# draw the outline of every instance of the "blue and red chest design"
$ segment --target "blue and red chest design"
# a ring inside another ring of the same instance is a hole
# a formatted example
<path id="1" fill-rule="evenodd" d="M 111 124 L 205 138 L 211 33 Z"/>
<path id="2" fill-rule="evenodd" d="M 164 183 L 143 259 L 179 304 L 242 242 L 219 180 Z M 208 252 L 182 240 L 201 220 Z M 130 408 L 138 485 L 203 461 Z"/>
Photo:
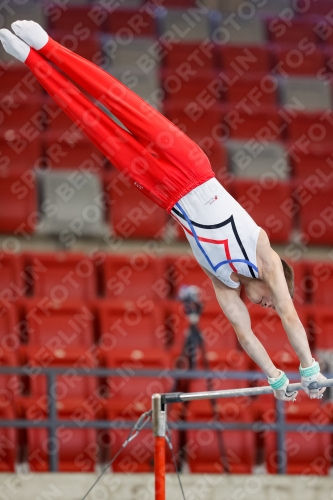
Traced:
<path id="1" fill-rule="evenodd" d="M 182 227 L 187 234 L 193 237 L 199 249 L 212 270 L 215 272 L 222 266 L 229 265 L 232 270 L 237 273 L 238 271 L 235 265 L 237 263 L 247 264 L 251 277 L 256 278 L 255 272 L 258 273 L 258 267 L 250 261 L 246 251 L 237 230 L 233 216 L 217 224 L 209 225 L 200 224 L 189 219 L 183 208 L 177 203 L 170 213 Z M 198 230 L 202 229 L 207 230 L 211 230 L 223 228 L 231 230 L 234 242 L 236 242 L 238 248 L 241 253 L 243 258 L 233 258 L 230 249 L 229 238 L 221 239 L 209 238 L 198 235 Z M 225 260 L 218 262 L 213 262 L 209 250 L 208 252 L 206 243 L 216 245 L 223 245 L 226 258 Z"/>

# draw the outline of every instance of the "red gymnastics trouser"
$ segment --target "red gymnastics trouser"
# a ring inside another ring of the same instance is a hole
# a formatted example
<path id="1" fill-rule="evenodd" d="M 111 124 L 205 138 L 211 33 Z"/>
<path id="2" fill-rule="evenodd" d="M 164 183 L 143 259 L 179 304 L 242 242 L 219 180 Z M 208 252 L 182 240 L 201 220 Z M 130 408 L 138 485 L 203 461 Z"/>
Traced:
<path id="1" fill-rule="evenodd" d="M 145 194 L 156 203 L 169 212 L 177 201 L 193 189 L 214 176 L 208 159 L 201 149 L 172 123 L 133 92 L 105 71 L 49 38 L 48 42 L 39 52 L 31 48 L 26 64 L 41 84 L 63 110 L 85 133 L 118 170 L 122 171 Z M 67 75 L 93 97 L 99 101 L 118 118 L 130 132 L 125 131 L 86 97 L 70 82 L 47 62 L 46 58 L 56 65 Z"/>

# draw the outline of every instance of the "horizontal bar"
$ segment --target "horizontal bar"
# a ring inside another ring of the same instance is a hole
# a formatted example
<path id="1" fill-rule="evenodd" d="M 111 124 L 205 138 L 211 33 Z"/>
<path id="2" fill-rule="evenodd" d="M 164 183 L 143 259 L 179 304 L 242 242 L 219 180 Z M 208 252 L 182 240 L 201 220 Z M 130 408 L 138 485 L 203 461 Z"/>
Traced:
<path id="1" fill-rule="evenodd" d="M 279 430 L 279 425 L 275 423 L 266 423 L 261 421 L 249 422 L 207 422 L 203 421 L 199 422 L 168 422 L 168 427 L 172 430 L 227 430 L 251 430 L 257 433 L 265 431 L 271 431 L 275 432 Z M 286 432 L 309 432 L 332 433 L 333 429 L 333 425 L 322 425 L 308 424 L 306 421 L 301 423 L 293 424 L 284 423 L 283 428 Z"/>
<path id="2" fill-rule="evenodd" d="M 75 375 L 84 376 L 90 376 L 105 377 L 109 376 L 116 377 L 126 377 L 130 378 L 138 376 L 149 377 L 183 379 L 205 379 L 238 380 L 247 379 L 252 381 L 268 379 L 263 372 L 247 371 L 210 371 L 188 370 L 184 371 L 180 370 L 136 370 L 132 369 L 128 370 L 119 368 L 117 369 L 95 368 L 74 368 L 70 367 L 64 368 L 57 367 L 51 368 L 47 368 L 35 366 L 29 368 L 6 366 L 0 366 L 0 374 L 14 374 L 30 376 L 37 375 L 46 375 L 52 373 L 59 375 L 67 374 L 71 377 L 75 372 Z M 298 380 L 300 376 L 298 371 L 296 372 L 286 372 L 290 380 Z"/>
<path id="3" fill-rule="evenodd" d="M 76 428 L 81 429 L 86 428 L 107 429 L 131 429 L 137 421 L 132 420 L 126 421 L 123 420 L 119 421 L 116 420 L 112 421 L 94 420 L 81 422 L 73 420 L 53 420 L 53 424 L 50 419 L 40 420 L 33 420 L 15 419 L 11 420 L 5 419 L 0 421 L 0 428 L 49 428 L 53 425 L 56 427 L 67 428 Z M 144 425 L 147 429 L 151 428 L 151 424 Z"/>
<path id="4" fill-rule="evenodd" d="M 180 421 L 174 422 L 170 421 L 168 425 L 171 430 L 244 430 L 251 430 L 255 432 L 271 431 L 276 432 L 278 429 L 278 424 L 274 423 L 267 423 L 262 421 L 248 422 L 211 422 L 207 421 L 189 422 L 184 422 Z M 54 426 L 64 428 L 77 428 L 82 429 L 86 428 L 111 430 L 109 429 L 128 430 L 132 428 L 136 422 L 135 420 L 125 421 L 104 421 L 98 420 L 79 423 L 71 420 L 54 420 Z M 49 428 L 51 424 L 49 420 L 43 420 L 37 421 L 17 419 L 18 420 L 0 420 L 0 428 Z M 287 433 L 292 431 L 303 432 L 309 432 L 311 431 L 323 433 L 324 432 L 333 433 L 333 425 L 319 425 L 304 423 L 292 424 L 287 423 L 283 426 Z M 146 429 L 152 429 L 152 424 L 148 423 L 143 427 Z"/>
<path id="5" fill-rule="evenodd" d="M 273 389 L 269 386 L 260 387 L 214 391 L 187 393 L 176 393 L 162 394 L 161 397 L 162 404 L 166 404 L 170 403 L 212 399 L 231 398 L 249 396 L 255 396 L 273 393 Z M 333 386 L 333 378 L 319 382 L 314 382 L 311 386 L 313 389 Z M 296 390 L 303 390 L 300 383 L 296 383 L 294 384 L 290 384 L 287 389 L 290 393 Z"/>

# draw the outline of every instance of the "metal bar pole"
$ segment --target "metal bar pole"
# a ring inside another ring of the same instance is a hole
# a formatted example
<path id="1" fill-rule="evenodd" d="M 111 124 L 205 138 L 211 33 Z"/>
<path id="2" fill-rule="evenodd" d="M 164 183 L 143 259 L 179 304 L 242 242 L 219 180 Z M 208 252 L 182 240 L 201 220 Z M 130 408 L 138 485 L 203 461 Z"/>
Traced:
<path id="1" fill-rule="evenodd" d="M 245 396 L 255 396 L 273 393 L 273 389 L 269 386 L 264 386 L 262 387 L 224 390 L 207 392 L 185 393 L 167 393 L 161 395 L 163 404 L 166 404 L 174 402 L 183 402 L 196 400 L 200 400 L 226 398 L 231 398 Z M 333 387 L 333 378 L 318 382 L 313 382 L 310 387 L 314 389 L 325 387 Z M 300 383 L 297 383 L 288 385 L 287 391 L 292 392 L 296 390 L 303 390 Z"/>
<path id="2" fill-rule="evenodd" d="M 285 445 L 285 420 L 284 401 L 276 400 L 277 424 L 277 432 L 276 436 L 277 440 L 278 460 L 278 474 L 285 474 L 287 465 L 287 457 Z"/>
<path id="3" fill-rule="evenodd" d="M 155 394 L 152 398 L 152 418 L 153 424 L 154 446 L 154 462 L 155 484 L 155 500 L 165 500 L 166 496 L 166 487 L 165 483 L 166 469 L 166 461 L 165 457 L 166 445 L 166 412 L 164 407 L 162 407 L 161 395 Z"/>
<path id="4" fill-rule="evenodd" d="M 51 472 L 58 472 L 58 451 L 57 428 L 57 422 L 56 403 L 55 394 L 56 378 L 56 374 L 52 372 L 47 374 L 48 395 L 49 399 L 49 420 L 50 424 L 48 429 L 49 441 L 49 464 Z"/>

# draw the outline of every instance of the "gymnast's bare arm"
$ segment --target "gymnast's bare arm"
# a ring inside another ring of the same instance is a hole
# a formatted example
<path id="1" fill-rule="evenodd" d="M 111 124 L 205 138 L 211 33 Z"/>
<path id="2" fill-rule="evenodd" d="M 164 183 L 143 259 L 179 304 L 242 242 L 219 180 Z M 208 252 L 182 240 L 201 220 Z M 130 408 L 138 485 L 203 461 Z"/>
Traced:
<path id="1" fill-rule="evenodd" d="M 231 289 L 225 285 L 207 270 L 202 268 L 207 275 L 211 278 L 217 299 L 224 313 L 233 327 L 240 343 L 244 349 L 248 354 L 266 374 L 269 377 L 278 377 L 280 372 L 274 365 L 264 347 L 252 331 L 250 317 L 247 308 L 240 297 L 240 287 L 237 289 Z"/>
<path id="2" fill-rule="evenodd" d="M 311 366 L 312 358 L 305 330 L 299 318 L 291 297 L 290 296 L 284 275 L 280 257 L 271 247 L 267 236 L 265 232 L 257 249 L 257 264 L 260 271 L 260 277 L 267 285 L 271 295 L 275 310 L 281 318 L 282 324 L 287 334 L 289 341 L 298 357 L 302 366 L 305 367 Z"/>

